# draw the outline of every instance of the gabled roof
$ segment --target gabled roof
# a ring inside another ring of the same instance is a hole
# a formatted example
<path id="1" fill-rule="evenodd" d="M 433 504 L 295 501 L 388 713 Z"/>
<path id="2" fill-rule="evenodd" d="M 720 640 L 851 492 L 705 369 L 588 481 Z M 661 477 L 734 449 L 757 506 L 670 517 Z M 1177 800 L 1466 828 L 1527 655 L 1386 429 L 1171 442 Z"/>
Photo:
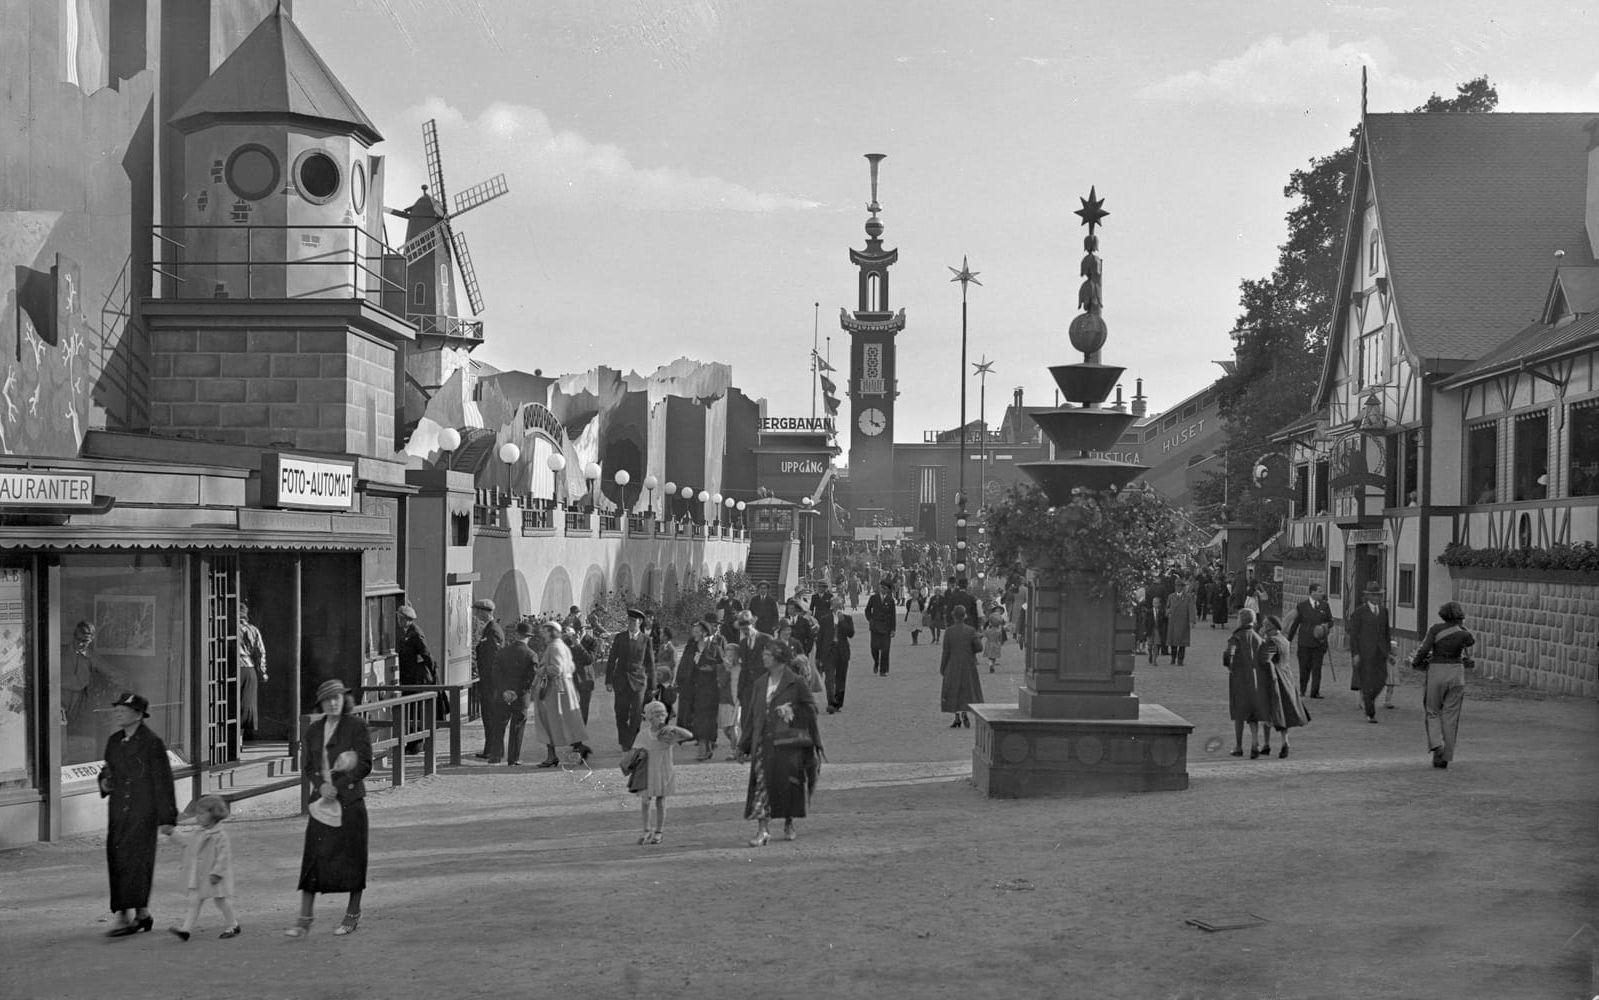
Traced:
<path id="1" fill-rule="evenodd" d="M 1575 321 L 1559 325 L 1536 323 L 1525 328 L 1485 356 L 1442 383 L 1444 388 L 1453 388 L 1480 381 L 1501 373 L 1533 364 L 1555 359 L 1599 346 L 1599 313 L 1591 313 Z"/>
<path id="2" fill-rule="evenodd" d="M 1584 228 L 1589 136 L 1585 129 L 1597 114 L 1412 113 L 1368 115 L 1365 120 L 1365 151 L 1375 193 L 1388 274 L 1408 346 L 1426 368 L 1430 360 L 1473 361 L 1540 316 L 1554 251 L 1565 250 L 1566 260 L 1586 262 L 1595 259 Z"/>
<path id="3" fill-rule="evenodd" d="M 353 133 L 370 145 L 382 140 L 382 136 L 281 7 L 265 19 L 196 90 L 169 122 L 185 132 L 217 120 L 242 117 L 256 119 L 300 119 L 341 132 Z"/>
<path id="4" fill-rule="evenodd" d="M 1557 268 L 1555 279 L 1550 290 L 1543 318 L 1544 322 L 1556 322 L 1568 315 L 1580 317 L 1599 310 L 1599 265 L 1565 266 Z"/>

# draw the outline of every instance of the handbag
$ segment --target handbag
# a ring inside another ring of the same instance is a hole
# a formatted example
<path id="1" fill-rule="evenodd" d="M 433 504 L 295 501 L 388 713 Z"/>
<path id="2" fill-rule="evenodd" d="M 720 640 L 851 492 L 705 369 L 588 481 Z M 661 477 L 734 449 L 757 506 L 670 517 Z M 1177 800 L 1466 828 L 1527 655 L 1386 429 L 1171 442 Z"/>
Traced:
<path id="1" fill-rule="evenodd" d="M 309 812 L 311 818 L 324 825 L 336 828 L 342 826 L 342 809 L 337 800 L 329 800 L 319 796 L 310 803 Z"/>
<path id="2" fill-rule="evenodd" d="M 773 730 L 772 746 L 783 748 L 810 748 L 815 746 L 814 741 L 808 729 L 797 725 L 792 721 L 784 722 L 774 713 L 772 717 L 776 723 Z"/>

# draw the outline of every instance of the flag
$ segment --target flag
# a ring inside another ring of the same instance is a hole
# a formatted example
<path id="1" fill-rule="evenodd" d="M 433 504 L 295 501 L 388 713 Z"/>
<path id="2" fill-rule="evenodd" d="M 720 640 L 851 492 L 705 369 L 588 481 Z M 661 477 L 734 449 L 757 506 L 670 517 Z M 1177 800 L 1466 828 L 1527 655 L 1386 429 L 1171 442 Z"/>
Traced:
<path id="1" fill-rule="evenodd" d="M 841 403 L 837 395 L 837 388 L 834 382 L 825 375 L 821 375 L 820 379 L 823 395 L 823 403 L 827 415 L 831 417 L 837 415 Z"/>
<path id="2" fill-rule="evenodd" d="M 811 353 L 818 370 L 822 372 L 834 372 L 835 368 L 822 358 L 819 353 L 814 348 Z"/>

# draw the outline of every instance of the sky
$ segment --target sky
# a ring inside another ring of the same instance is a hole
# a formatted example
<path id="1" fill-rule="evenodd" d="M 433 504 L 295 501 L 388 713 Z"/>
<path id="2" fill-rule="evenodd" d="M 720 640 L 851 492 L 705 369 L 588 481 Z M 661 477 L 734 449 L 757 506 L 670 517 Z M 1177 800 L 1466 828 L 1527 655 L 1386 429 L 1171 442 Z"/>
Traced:
<path id="1" fill-rule="evenodd" d="M 1344 145 L 1360 114 L 1360 68 L 1368 69 L 1370 112 L 1405 111 L 1482 73 L 1498 87 L 1501 111 L 1599 111 L 1599 69 L 1587 47 L 1597 16 L 1569 3 L 1139 3 L 691 0 L 298 0 L 294 19 L 385 136 L 390 206 L 409 205 L 424 179 L 421 123 L 437 120 L 446 184 L 453 192 L 504 171 L 510 194 L 461 217 L 485 298 L 485 343 L 474 356 L 496 367 L 563 373 L 603 365 L 646 373 L 680 356 L 731 364 L 735 382 L 777 416 L 810 415 L 813 329 L 842 373 L 849 355 L 838 312 L 855 308 L 856 274 L 847 251 L 864 246 L 869 152 L 885 153 L 879 189 L 885 245 L 901 251 L 890 282 L 892 306 L 908 313 L 899 341 L 898 441 L 959 422 L 960 290 L 948 269 L 968 259 L 982 286 L 969 289 L 969 359 L 995 362 L 986 386 L 991 421 L 1020 386 L 1029 405 L 1054 400 L 1047 365 L 1076 361 L 1065 335 L 1076 308 L 1083 231 L 1072 213 L 1093 186 L 1110 213 L 1101 232 L 1108 363 L 1124 365 L 1127 395 L 1140 377 L 1156 412 L 1211 384 L 1229 355 L 1241 280 L 1270 273 L 1283 235 L 1289 172 Z M 968 418 L 977 419 L 979 382 L 970 379 Z"/>

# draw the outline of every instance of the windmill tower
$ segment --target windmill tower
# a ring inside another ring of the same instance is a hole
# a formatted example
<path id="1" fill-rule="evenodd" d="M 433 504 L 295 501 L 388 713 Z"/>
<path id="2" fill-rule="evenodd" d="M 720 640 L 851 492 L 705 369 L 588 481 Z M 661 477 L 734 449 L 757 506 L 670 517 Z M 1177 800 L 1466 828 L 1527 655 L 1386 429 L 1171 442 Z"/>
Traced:
<path id="1" fill-rule="evenodd" d="M 429 119 L 422 128 L 428 180 L 419 197 L 409 208 L 389 210 L 392 215 L 408 220 L 402 252 L 405 260 L 406 318 L 417 326 L 417 340 L 407 354 L 403 426 L 409 428 L 421 417 L 429 399 L 459 371 L 467 371 L 462 388 L 465 398 L 471 399 L 469 353 L 483 341 L 483 323 L 479 318 L 484 306 L 465 235 L 452 224 L 456 218 L 507 193 L 505 174 L 498 174 L 457 194 L 451 209 L 445 184 L 435 121 Z M 455 280 L 458 271 L 470 312 L 467 316 L 458 313 Z"/>

